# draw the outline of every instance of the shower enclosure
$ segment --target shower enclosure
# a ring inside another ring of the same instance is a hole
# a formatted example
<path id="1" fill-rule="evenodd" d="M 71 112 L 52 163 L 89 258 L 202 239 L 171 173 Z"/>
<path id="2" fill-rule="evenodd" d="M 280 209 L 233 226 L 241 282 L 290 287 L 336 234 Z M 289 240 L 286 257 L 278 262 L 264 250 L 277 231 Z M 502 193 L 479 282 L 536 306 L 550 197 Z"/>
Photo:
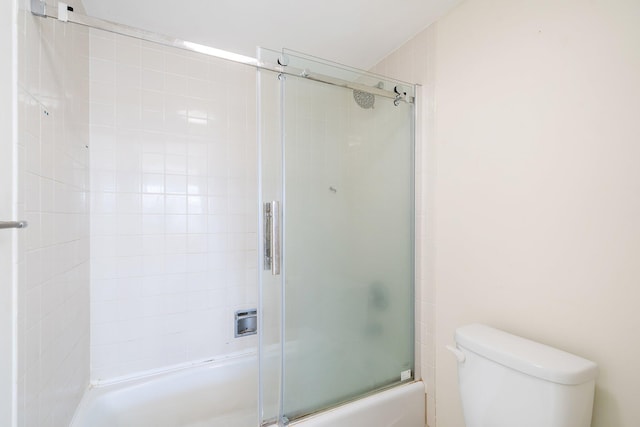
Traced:
<path id="1" fill-rule="evenodd" d="M 19 306 L 29 314 L 20 346 L 50 329 L 63 336 L 72 324 L 80 337 L 59 373 L 43 375 L 42 383 L 23 381 L 17 391 L 31 404 L 56 393 L 50 384 L 66 387 L 65 370 L 83 371 L 73 378 L 76 397 L 89 379 L 94 386 L 86 393 L 72 426 L 281 426 L 414 380 L 414 142 L 415 86 L 294 52 L 259 49 L 256 59 L 91 18 L 63 6 L 48 12 L 41 0 L 31 0 L 34 13 L 20 14 L 22 64 L 37 64 L 20 79 L 19 157 L 20 209 L 33 224 L 23 231 L 25 262 L 17 281 Z M 19 369 L 27 378 L 51 361 L 37 357 L 66 354 L 51 333 L 37 353 L 19 361 Z M 44 262 L 48 253 L 78 263 L 76 270 L 31 272 L 33 261 Z M 51 216 L 64 225 L 78 223 L 68 238 L 59 227 L 53 237 L 46 226 Z M 46 325 L 48 301 L 54 301 L 64 323 Z M 74 291 L 79 297 L 47 300 L 59 290 Z M 46 190 L 55 187 L 57 199 L 76 209 L 50 203 Z M 73 271 L 73 288 L 65 284 Z M 71 416 L 71 404 L 60 419 Z M 35 45 L 43 54 L 29 52 Z"/>
<path id="2" fill-rule="evenodd" d="M 262 49 L 259 54 L 262 60 L 284 64 L 282 73 L 260 70 L 261 182 L 262 229 L 261 259 L 263 263 L 261 279 L 261 377 L 262 422 L 278 419 L 285 422 L 359 397 L 413 378 L 414 361 L 413 228 L 413 86 L 292 52 L 274 52 Z"/>

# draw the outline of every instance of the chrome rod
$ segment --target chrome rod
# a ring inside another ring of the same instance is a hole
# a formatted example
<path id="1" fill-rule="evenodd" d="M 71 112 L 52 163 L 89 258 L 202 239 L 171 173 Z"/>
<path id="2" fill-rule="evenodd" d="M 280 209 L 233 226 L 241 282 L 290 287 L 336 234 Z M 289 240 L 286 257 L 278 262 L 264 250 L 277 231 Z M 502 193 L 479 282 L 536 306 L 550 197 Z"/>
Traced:
<path id="1" fill-rule="evenodd" d="M 8 229 L 15 228 L 19 229 L 26 228 L 28 225 L 27 221 L 0 221 L 0 229 Z"/>
<path id="2" fill-rule="evenodd" d="M 47 8 L 44 0 L 31 0 L 32 12 L 36 16 L 53 18 L 65 22 L 70 22 L 80 25 L 159 44 L 198 53 L 217 58 L 247 65 L 263 70 L 294 76 L 349 89 L 363 91 L 379 96 L 409 103 L 414 103 L 414 96 L 406 96 L 399 99 L 399 95 L 395 92 L 382 89 L 378 87 L 365 85 L 350 81 L 311 72 L 308 70 L 268 63 L 255 58 L 172 37 L 92 17 L 68 10 L 65 3 L 59 2 L 58 10 L 50 10 L 54 8 Z"/>

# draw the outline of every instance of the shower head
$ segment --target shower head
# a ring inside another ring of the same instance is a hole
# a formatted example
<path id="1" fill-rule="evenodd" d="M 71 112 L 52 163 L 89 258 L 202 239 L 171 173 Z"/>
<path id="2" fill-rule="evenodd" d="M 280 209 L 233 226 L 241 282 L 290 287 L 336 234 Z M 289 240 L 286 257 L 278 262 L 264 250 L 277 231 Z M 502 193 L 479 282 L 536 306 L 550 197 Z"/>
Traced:
<path id="1" fill-rule="evenodd" d="M 369 109 L 374 107 L 375 100 L 375 96 L 372 94 L 367 92 L 354 89 L 353 92 L 353 97 L 356 102 L 361 108 L 365 109 Z"/>

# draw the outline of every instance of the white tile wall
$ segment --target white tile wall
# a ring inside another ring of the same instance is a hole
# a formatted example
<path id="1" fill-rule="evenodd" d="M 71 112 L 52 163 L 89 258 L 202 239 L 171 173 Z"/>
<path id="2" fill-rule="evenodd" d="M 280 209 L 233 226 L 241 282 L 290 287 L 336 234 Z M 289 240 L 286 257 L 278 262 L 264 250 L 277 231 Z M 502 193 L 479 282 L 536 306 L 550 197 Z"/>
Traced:
<path id="1" fill-rule="evenodd" d="M 257 307 L 257 210 L 257 169 L 255 99 L 255 70 L 241 65 L 92 30 L 91 35 L 91 325 L 91 378 L 97 381 L 255 348 L 255 337 L 233 338 L 233 315 L 236 310 Z"/>
<path id="2" fill-rule="evenodd" d="M 19 95 L 18 153 L 19 157 L 19 218 L 27 218 L 29 227 L 19 232 L 18 324 L 18 426 L 49 427 L 63 427 L 68 425 L 89 380 L 89 279 L 88 152 L 89 86 L 88 82 L 89 36 L 86 29 L 31 16 L 27 2 L 20 2 L 18 25 Z"/>

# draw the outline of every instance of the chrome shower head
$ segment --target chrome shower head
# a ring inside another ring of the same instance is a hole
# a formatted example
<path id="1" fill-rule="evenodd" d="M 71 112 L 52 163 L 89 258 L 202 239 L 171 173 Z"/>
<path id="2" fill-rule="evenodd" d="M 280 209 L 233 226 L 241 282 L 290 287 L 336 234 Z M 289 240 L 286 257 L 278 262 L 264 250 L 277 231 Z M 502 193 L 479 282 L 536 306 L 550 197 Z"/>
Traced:
<path id="1" fill-rule="evenodd" d="M 365 109 L 369 109 L 374 107 L 375 100 L 375 96 L 372 94 L 367 92 L 354 89 L 353 92 L 353 97 L 356 102 L 361 108 Z"/>

